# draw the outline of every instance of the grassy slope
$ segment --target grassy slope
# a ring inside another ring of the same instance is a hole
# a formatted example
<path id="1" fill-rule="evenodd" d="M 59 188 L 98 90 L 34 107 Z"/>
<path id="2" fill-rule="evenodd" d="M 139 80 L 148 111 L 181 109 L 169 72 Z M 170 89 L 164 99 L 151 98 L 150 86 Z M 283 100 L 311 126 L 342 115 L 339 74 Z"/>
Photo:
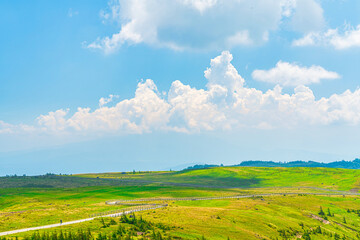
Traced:
<path id="1" fill-rule="evenodd" d="M 210 196 L 222 194 L 234 194 L 235 190 L 221 191 L 221 192 L 211 189 L 205 189 L 179 188 L 155 186 L 105 186 L 101 187 L 88 187 L 64 189 L 33 189 L 29 188 L 25 189 L 0 189 L 0 231 L 4 231 L 47 224 L 58 223 L 60 220 L 67 221 L 86 218 L 92 213 L 114 210 L 114 206 L 105 205 L 105 201 L 112 199 L 122 199 L 145 198 L 157 196 L 170 197 L 203 196 Z M 118 205 L 115 209 L 120 208 Z"/>
<path id="2" fill-rule="evenodd" d="M 162 172 L 138 173 L 134 174 L 130 173 L 126 174 L 118 173 L 87 174 L 79 175 L 78 176 L 91 178 L 92 177 L 123 179 L 142 180 L 147 180 L 163 182 L 184 183 L 209 186 L 216 186 L 241 187 L 245 188 L 256 187 L 294 187 L 299 186 L 327 188 L 341 190 L 349 190 L 360 186 L 360 170 L 321 168 L 267 168 L 245 167 L 220 167 L 214 168 L 175 172 Z"/>
<path id="3" fill-rule="evenodd" d="M 285 197 L 266 197 L 263 199 L 249 199 L 225 201 L 183 202 L 174 203 L 175 207 L 167 209 L 158 210 L 156 215 L 152 214 L 148 215 L 147 219 L 154 221 L 165 222 L 175 226 L 183 227 L 186 231 L 175 231 L 177 235 L 187 234 L 188 236 L 197 237 L 204 235 L 210 239 L 224 239 L 228 236 L 232 239 L 266 239 L 280 237 L 278 231 L 284 229 L 288 230 L 291 229 L 301 232 L 301 228 L 299 224 L 303 223 L 307 229 L 314 228 L 320 226 L 327 231 L 355 238 L 357 233 L 334 224 L 324 224 L 308 216 L 311 214 L 317 214 L 321 205 L 325 210 L 329 207 L 331 212 L 335 213 L 335 217 L 329 217 L 329 221 L 334 221 L 342 223 L 342 218 L 345 216 L 347 220 L 347 225 L 358 230 L 360 225 L 359 217 L 355 214 L 346 212 L 346 208 L 358 208 L 360 199 L 331 197 L 297 196 L 287 196 Z M 312 239 L 327 239 L 326 237 L 319 235 L 317 236 L 312 236 Z"/>
<path id="4" fill-rule="evenodd" d="M 80 175 L 79 177 L 127 179 L 132 179 L 220 186 L 262 187 L 262 189 L 204 189 L 174 186 L 157 186 L 153 184 L 146 186 L 100 186 L 73 188 L 68 189 L 60 188 L 34 188 L 0 189 L 0 231 L 8 230 L 45 224 L 56 223 L 61 219 L 65 221 L 87 217 L 91 213 L 107 210 L 115 208 L 104 204 L 105 200 L 122 198 L 169 197 L 196 196 L 227 195 L 242 192 L 270 192 L 293 191 L 295 190 L 275 187 L 297 186 L 318 187 L 345 190 L 349 190 L 358 186 L 360 175 L 360 171 L 356 170 L 309 168 L 255 168 L 225 167 L 219 168 L 177 172 L 161 172 L 138 174 L 129 174 L 113 173 Z M 232 239 L 249 239 L 279 237 L 278 230 L 290 228 L 301 231 L 300 222 L 304 223 L 306 228 L 310 229 L 320 225 L 329 232 L 343 234 L 356 238 L 355 232 L 337 224 L 326 225 L 309 217 L 310 213 L 317 214 L 320 206 L 325 209 L 329 208 L 335 213 L 335 217 L 329 220 L 341 223 L 343 217 L 347 217 L 347 227 L 360 228 L 359 216 L 353 213 L 346 213 L 347 209 L 360 209 L 360 201 L 358 197 L 285 196 L 259 198 L 253 199 L 175 202 L 169 208 L 143 213 L 143 217 L 153 222 L 160 222 L 176 227 L 170 232 L 174 235 L 192 239 L 204 235 L 210 239 L 223 239 L 228 236 Z M 99 232 L 98 221 L 65 227 L 71 229 L 90 226 L 94 232 Z M 320 235 L 311 239 L 327 239 Z M 108 228 L 100 231 L 109 231 Z"/>
<path id="5" fill-rule="evenodd" d="M 156 223 L 162 223 L 171 227 L 170 234 L 174 236 L 182 237 L 186 239 L 198 239 L 204 236 L 208 239 L 238 239 L 282 239 L 279 234 L 278 230 L 284 230 L 292 232 L 300 232 L 287 239 L 294 239 L 303 232 L 302 228 L 299 224 L 303 223 L 306 230 L 313 229 L 319 226 L 324 230 L 333 234 L 338 233 L 342 238 L 343 234 L 352 239 L 357 239 L 356 232 L 337 225 L 333 222 L 341 223 L 344 216 L 348 222 L 344 225 L 357 229 L 360 225 L 359 217 L 352 213 L 347 213 L 346 209 L 358 208 L 359 204 L 360 198 L 348 197 L 285 196 L 286 197 L 268 197 L 251 199 L 231 200 L 173 202 L 169 208 L 141 213 L 142 217 L 147 220 Z M 101 225 L 99 219 L 94 221 L 70 226 L 63 226 L 62 230 L 75 230 L 81 228 L 85 229 L 90 228 L 95 235 L 100 231 L 103 233 L 108 233 L 116 229 L 116 227 L 101 229 Z M 309 214 L 317 214 L 321 205 L 326 212 L 327 208 L 336 216 L 328 218 L 333 224 L 324 224 L 311 218 Z M 311 239 L 334 239 L 317 233 L 317 235 L 311 235 Z M 24 233 L 17 236 L 24 236 L 29 233 Z M 116 218 L 116 222 L 120 221 Z"/>
<path id="6" fill-rule="evenodd" d="M 257 179 L 256 183 L 252 184 L 251 187 L 267 187 L 282 186 L 286 187 L 291 186 L 303 186 L 322 187 L 343 190 L 349 190 L 354 187 L 359 183 L 360 175 L 360 171 L 356 170 L 321 168 L 264 168 L 231 167 L 227 168 L 218 168 L 206 169 L 195 171 L 188 171 L 174 175 L 175 179 L 187 178 L 192 179 L 196 178 L 200 179 L 219 178 L 230 180 L 231 179 L 237 179 L 241 180 L 248 179 Z"/>

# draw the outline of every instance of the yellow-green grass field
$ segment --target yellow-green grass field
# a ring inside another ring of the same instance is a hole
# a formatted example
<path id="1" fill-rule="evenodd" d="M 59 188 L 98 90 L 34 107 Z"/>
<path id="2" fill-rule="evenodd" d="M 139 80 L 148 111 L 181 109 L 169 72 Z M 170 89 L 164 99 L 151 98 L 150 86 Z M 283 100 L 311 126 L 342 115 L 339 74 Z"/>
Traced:
<path id="1" fill-rule="evenodd" d="M 223 194 L 232 195 L 239 192 L 233 189 L 225 191 L 219 191 L 208 189 L 203 190 L 199 189 L 178 187 L 148 186 L 121 186 L 117 187 L 109 186 L 101 187 L 89 187 L 61 189 L 0 189 L 0 232 L 55 223 L 58 223 L 60 220 L 67 221 L 87 218 L 90 214 L 112 210 L 121 208 L 124 206 L 110 206 L 105 204 L 105 201 L 118 198 L 125 199 L 129 199 L 153 197 L 180 197 L 201 196 L 215 196 Z"/>
<path id="2" fill-rule="evenodd" d="M 130 199 L 164 197 L 180 197 L 227 196 L 240 194 L 295 193 L 300 194 L 233 199 L 194 201 L 168 201 L 169 206 L 165 208 L 137 213 L 137 218 L 141 215 L 144 220 L 154 224 L 156 231 L 161 231 L 165 236 L 184 239 L 243 239 L 308 239 L 334 239 L 338 237 L 348 239 L 360 239 L 360 195 L 317 196 L 300 193 L 309 192 L 322 192 L 326 189 L 357 192 L 359 187 L 360 171 L 354 170 L 319 168 L 266 168 L 244 167 L 224 167 L 197 170 L 173 172 L 109 173 L 54 177 L 46 179 L 47 185 L 35 188 L 38 180 L 17 178 L 0 180 L 0 232 L 55 223 L 85 218 L 90 214 L 122 208 L 127 206 L 106 206 L 105 201 L 113 199 Z M 130 229 L 136 229 L 129 223 L 119 223 L 119 218 L 114 218 L 116 224 L 103 227 L 105 222 L 110 222 L 110 218 L 104 218 L 103 223 L 100 218 L 88 222 L 60 227 L 63 231 L 90 230 L 95 237 L 101 233 L 110 235 L 121 226 Z M 32 235 L 32 231 L 10 236 L 21 238 Z M 40 233 L 59 231 L 60 228 L 55 229 L 40 230 Z M 34 181 L 29 185 L 22 185 L 21 181 Z M 14 188 L 11 181 L 16 181 L 16 185 L 25 186 Z M 321 206 L 325 215 L 318 214 Z M 58 182 L 72 182 L 67 186 Z M 142 239 L 142 237 L 133 237 L 133 239 Z M 322 221 L 326 217 L 328 222 Z M 112 181 L 106 184 L 107 179 Z M 165 230 L 160 226 L 166 226 Z"/>
<path id="3" fill-rule="evenodd" d="M 307 187 L 317 187 L 341 190 L 349 190 L 353 188 L 360 188 L 360 170 L 324 168 L 304 168 L 300 167 L 292 168 L 275 168 L 253 167 L 219 167 L 215 168 L 192 170 L 188 170 L 173 172 L 158 172 L 114 173 L 88 174 L 75 175 L 79 177 L 96 178 L 107 179 L 105 178 L 124 180 L 132 180 L 153 181 L 182 184 L 192 184 L 208 186 L 220 186 L 249 188 L 254 187 L 294 187 L 298 186 Z"/>

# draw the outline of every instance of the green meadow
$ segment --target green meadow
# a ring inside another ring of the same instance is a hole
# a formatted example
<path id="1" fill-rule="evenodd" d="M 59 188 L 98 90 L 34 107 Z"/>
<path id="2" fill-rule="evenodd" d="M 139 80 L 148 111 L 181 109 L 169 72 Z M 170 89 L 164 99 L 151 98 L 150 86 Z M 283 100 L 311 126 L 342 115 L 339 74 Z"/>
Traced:
<path id="1" fill-rule="evenodd" d="M 92 221 L 39 231 L 39 235 L 63 232 L 89 231 L 94 239 L 128 239 L 158 239 L 161 234 L 163 239 L 360 239 L 360 196 L 356 195 L 359 191 L 360 171 L 355 170 L 320 168 L 267 168 L 245 167 L 222 167 L 196 170 L 157 172 L 99 173 L 68 176 L 16 177 L 0 178 L 0 232 L 49 224 L 87 218 L 90 214 L 126 208 L 127 206 L 118 205 L 114 206 L 106 205 L 105 201 L 115 199 L 124 199 L 180 197 L 208 197 L 258 194 L 263 196 L 245 198 L 195 201 L 166 201 L 169 207 L 136 213 L 136 218 L 141 220 L 131 222 L 120 218 L 98 218 Z M 10 238 L 37 239 L 32 231 L 6 236 Z M 335 191 L 346 191 L 347 195 L 311 195 L 305 193 L 318 193 L 329 192 L 335 194 Z M 274 196 L 265 196 L 270 193 L 281 194 Z M 116 234 L 123 231 L 127 233 L 122 236 Z"/>
<path id="2" fill-rule="evenodd" d="M 360 171 L 356 170 L 327 168 L 303 168 L 299 167 L 291 168 L 275 168 L 253 167 L 221 167 L 195 170 L 187 170 L 175 172 L 157 172 L 115 173 L 90 174 L 76 175 L 80 177 L 107 179 L 132 180 L 162 182 L 178 184 L 191 184 L 208 187 L 228 187 L 251 188 L 274 187 L 316 187 L 341 190 L 349 190 L 360 186 Z"/>

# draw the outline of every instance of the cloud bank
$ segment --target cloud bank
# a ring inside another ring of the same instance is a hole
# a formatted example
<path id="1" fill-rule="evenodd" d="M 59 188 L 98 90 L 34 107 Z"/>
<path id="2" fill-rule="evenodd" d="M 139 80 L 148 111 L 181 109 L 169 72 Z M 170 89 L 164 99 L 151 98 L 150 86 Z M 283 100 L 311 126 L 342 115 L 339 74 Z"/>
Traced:
<path id="1" fill-rule="evenodd" d="M 110 36 L 102 37 L 86 46 L 92 49 L 98 49 L 108 54 L 114 52 L 125 44 L 135 44 L 144 43 L 150 46 L 170 48 L 175 50 L 198 49 L 227 49 L 237 46 L 246 46 L 260 44 L 268 41 L 269 33 L 278 30 L 283 21 L 289 20 L 293 29 L 301 32 L 318 31 L 324 24 L 323 10 L 317 0 L 253 0 L 249 1 L 229 0 L 176 0 L 172 1 L 164 0 L 111 0 L 107 9 L 100 12 L 104 23 L 115 23 L 120 26 L 120 30 Z"/>
<path id="2" fill-rule="evenodd" d="M 282 89 L 278 84 L 272 89 L 265 92 L 252 88 L 246 87 L 245 81 L 231 63 L 233 57 L 228 51 L 224 51 L 218 56 L 211 60 L 210 67 L 206 70 L 204 75 L 208 82 L 205 89 L 196 89 L 177 80 L 173 82 L 166 96 L 160 94 L 153 80 L 148 79 L 138 84 L 134 98 L 120 100 L 112 106 L 107 106 L 106 102 L 114 99 L 114 97 L 101 100 L 99 108 L 92 110 L 88 108 L 78 108 L 74 114 L 70 115 L 68 109 L 60 109 L 38 117 L 34 126 L 22 125 L 13 125 L 0 121 L 0 134 L 9 134 L 29 132 L 39 132 L 49 134 L 78 133 L 85 135 L 94 133 L 103 134 L 137 134 L 160 131 L 170 131 L 191 133 L 196 132 L 217 130 L 222 131 L 246 128 L 258 128 L 262 129 L 277 128 L 293 128 L 310 125 L 320 126 L 334 124 L 341 125 L 360 125 L 360 88 L 353 92 L 348 90 L 341 94 L 334 94 L 328 98 L 316 99 L 311 89 L 301 84 L 307 76 L 312 77 L 310 73 L 323 72 L 326 76 L 328 72 L 319 67 L 306 68 L 299 85 L 295 87 L 293 94 L 282 93 Z M 268 74 L 268 79 L 275 78 L 271 71 L 261 72 L 264 77 Z M 292 69 L 293 65 L 287 64 Z"/>

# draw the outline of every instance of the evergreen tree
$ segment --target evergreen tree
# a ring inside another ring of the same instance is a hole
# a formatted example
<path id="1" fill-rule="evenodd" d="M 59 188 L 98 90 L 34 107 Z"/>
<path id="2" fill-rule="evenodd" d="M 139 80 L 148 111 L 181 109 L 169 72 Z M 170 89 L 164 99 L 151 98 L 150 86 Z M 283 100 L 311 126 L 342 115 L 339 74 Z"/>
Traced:
<path id="1" fill-rule="evenodd" d="M 328 211 L 327 216 L 330 216 L 331 218 L 332 215 L 329 208 L 326 210 Z"/>

